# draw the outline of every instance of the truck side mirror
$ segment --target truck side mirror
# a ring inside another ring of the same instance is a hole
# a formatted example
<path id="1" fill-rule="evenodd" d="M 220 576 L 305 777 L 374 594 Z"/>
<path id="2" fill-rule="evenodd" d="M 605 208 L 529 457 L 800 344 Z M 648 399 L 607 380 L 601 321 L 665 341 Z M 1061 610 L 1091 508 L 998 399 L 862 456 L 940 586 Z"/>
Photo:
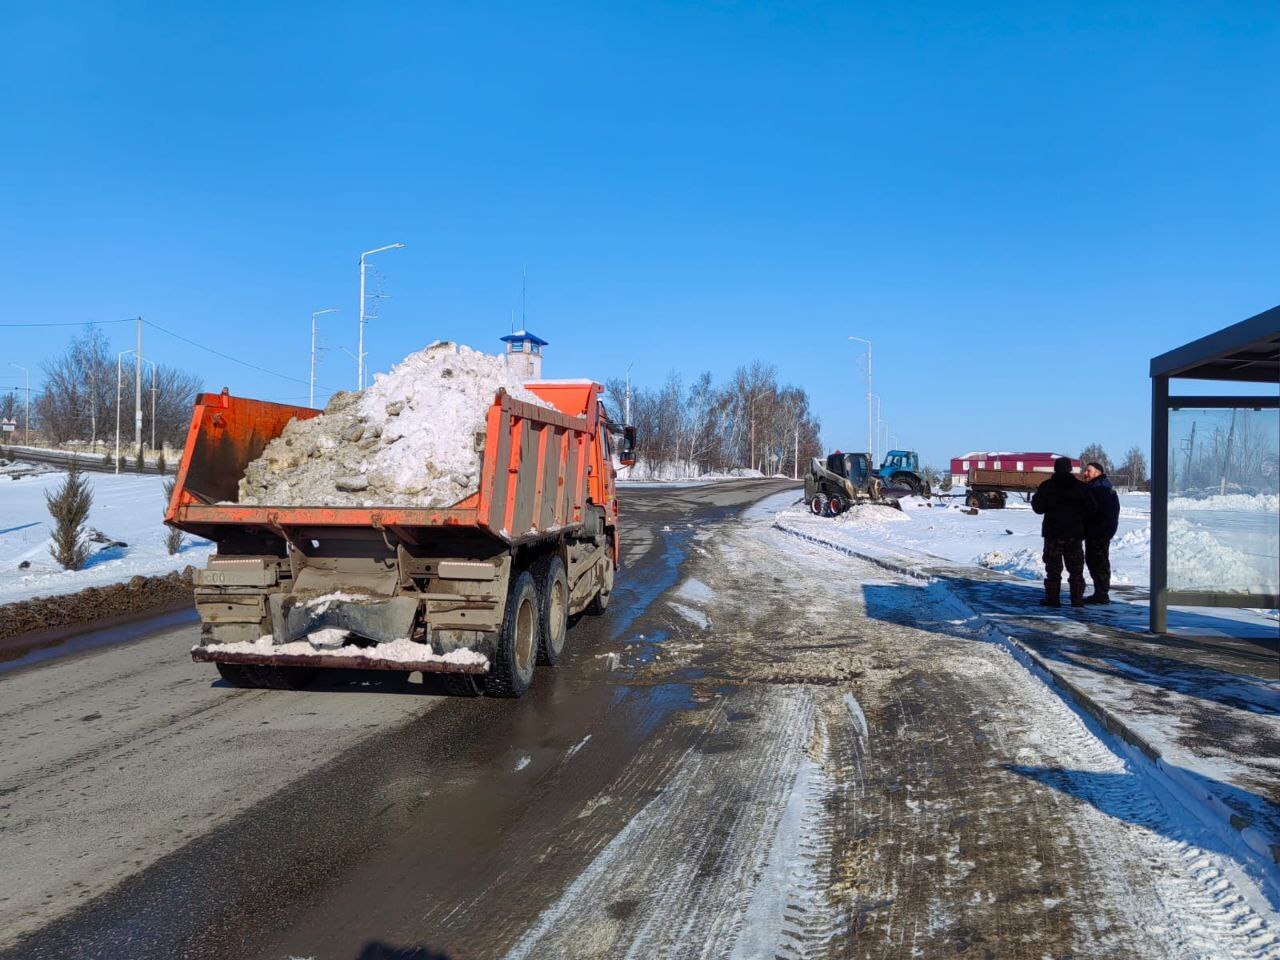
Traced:
<path id="1" fill-rule="evenodd" d="M 636 459 L 636 430 L 634 426 L 624 426 L 618 453 L 619 462 L 626 467 L 634 466 Z"/>

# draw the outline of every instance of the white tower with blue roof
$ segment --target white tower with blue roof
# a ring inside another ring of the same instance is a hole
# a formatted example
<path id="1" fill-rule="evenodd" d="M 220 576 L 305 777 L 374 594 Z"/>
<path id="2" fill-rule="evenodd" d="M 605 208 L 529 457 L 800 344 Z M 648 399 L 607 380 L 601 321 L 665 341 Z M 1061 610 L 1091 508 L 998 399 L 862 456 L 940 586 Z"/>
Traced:
<path id="1" fill-rule="evenodd" d="M 507 364 L 524 381 L 542 379 L 542 348 L 548 345 L 547 341 L 523 329 L 500 338 L 507 346 Z"/>

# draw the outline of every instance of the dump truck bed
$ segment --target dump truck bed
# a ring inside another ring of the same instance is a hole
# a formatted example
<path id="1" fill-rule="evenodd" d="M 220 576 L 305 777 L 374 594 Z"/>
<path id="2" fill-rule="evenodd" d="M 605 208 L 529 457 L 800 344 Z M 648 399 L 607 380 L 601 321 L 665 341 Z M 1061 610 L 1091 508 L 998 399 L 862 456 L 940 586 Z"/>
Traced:
<path id="1" fill-rule="evenodd" d="M 238 485 L 246 469 L 293 418 L 305 419 L 320 415 L 319 410 L 231 396 L 228 392 L 199 395 L 166 519 L 172 525 L 218 542 L 229 528 L 260 528 L 288 538 L 292 531 L 318 527 L 351 527 L 395 530 L 411 541 L 426 528 L 469 527 L 509 543 L 519 543 L 581 524 L 589 492 L 586 447 L 598 416 L 593 384 L 531 384 L 531 388 L 559 409 L 518 401 L 499 389 L 489 410 L 479 491 L 448 507 L 364 506 L 279 506 L 238 504 Z"/>

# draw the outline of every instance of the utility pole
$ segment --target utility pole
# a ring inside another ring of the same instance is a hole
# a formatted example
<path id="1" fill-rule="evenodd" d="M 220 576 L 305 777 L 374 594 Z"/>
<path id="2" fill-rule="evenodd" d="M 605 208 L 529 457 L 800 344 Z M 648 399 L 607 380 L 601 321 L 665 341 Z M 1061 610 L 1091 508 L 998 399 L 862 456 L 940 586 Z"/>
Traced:
<path id="1" fill-rule="evenodd" d="M 25 380 L 25 416 L 24 439 L 24 445 L 30 445 L 29 430 L 30 397 L 29 378 L 29 369 L 10 361 L 10 365 L 24 372 Z"/>
<path id="2" fill-rule="evenodd" d="M 136 322 L 137 326 L 137 335 L 135 377 L 135 445 L 138 457 L 141 458 L 142 452 L 142 352 L 142 318 L 138 317 Z"/>
<path id="3" fill-rule="evenodd" d="M 626 368 L 625 410 L 624 413 L 624 425 L 631 425 L 631 396 L 630 373 L 634 362 Z"/>
<path id="4" fill-rule="evenodd" d="M 403 248 L 405 244 L 401 243 L 394 243 L 361 253 L 359 261 L 359 284 L 360 288 L 359 301 L 358 324 L 359 328 L 357 358 L 358 363 L 357 390 L 363 390 L 365 385 L 365 361 L 366 353 L 364 349 L 364 330 L 366 322 L 365 302 L 366 274 L 366 258 L 373 255 L 384 251 Z"/>
<path id="5" fill-rule="evenodd" d="M 152 402 L 151 407 L 151 448 L 153 452 L 156 450 L 156 409 L 157 387 L 157 366 L 152 362 L 152 379 L 151 398 Z"/>
<path id="6" fill-rule="evenodd" d="M 1222 473 L 1220 485 L 1220 495 L 1225 495 L 1229 472 L 1236 425 L 1237 410 L 1233 408 L 1231 418 L 1224 459 L 1222 469 Z"/>
<path id="7" fill-rule="evenodd" d="M 315 374 L 317 350 L 317 329 L 316 318 L 320 315 L 337 312 L 337 308 L 326 308 L 311 312 L 311 338 L 309 406 L 315 408 Z M 362 292 L 362 303 L 363 301 L 363 290 Z"/>
<path id="8" fill-rule="evenodd" d="M 849 335 L 848 340 L 865 343 L 867 352 L 867 413 L 868 435 L 868 456 L 874 458 L 873 451 L 876 441 L 873 434 L 872 419 L 872 340 Z"/>
<path id="9" fill-rule="evenodd" d="M 794 446 L 793 479 L 799 480 L 798 469 L 799 426 L 798 418 L 795 425 Z"/>

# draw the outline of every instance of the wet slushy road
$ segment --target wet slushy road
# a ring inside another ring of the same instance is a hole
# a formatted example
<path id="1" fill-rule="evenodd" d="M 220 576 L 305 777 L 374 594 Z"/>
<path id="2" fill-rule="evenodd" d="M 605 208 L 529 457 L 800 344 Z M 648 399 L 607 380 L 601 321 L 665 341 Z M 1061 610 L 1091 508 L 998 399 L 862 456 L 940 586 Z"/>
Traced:
<path id="1" fill-rule="evenodd" d="M 747 481 L 702 487 L 625 490 L 624 566 L 608 614 L 576 625 L 567 664 L 541 671 L 521 701 L 467 700 L 343 684 L 302 692 L 229 690 L 185 657 L 195 633 L 186 626 L 0 678 L 0 945 L 0 957 L 250 958 L 340 960 L 519 957 L 1168 957 L 1277 955 L 1268 906 L 1224 858 L 1156 798 L 1092 732 L 997 645 L 965 632 L 962 613 L 939 590 L 806 544 L 771 527 L 770 511 L 788 500 L 785 483 Z"/>

